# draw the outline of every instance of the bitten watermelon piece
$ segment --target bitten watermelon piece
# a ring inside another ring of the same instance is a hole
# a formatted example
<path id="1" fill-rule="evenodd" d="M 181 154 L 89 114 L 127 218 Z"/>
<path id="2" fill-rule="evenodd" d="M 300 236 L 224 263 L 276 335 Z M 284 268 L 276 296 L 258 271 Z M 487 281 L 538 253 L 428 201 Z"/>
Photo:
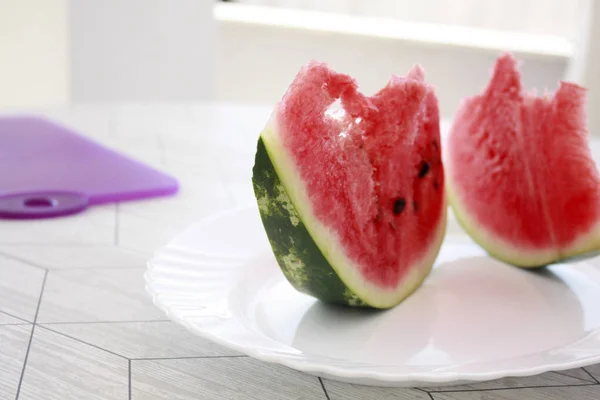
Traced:
<path id="1" fill-rule="evenodd" d="M 419 287 L 430 271 L 439 251 L 445 232 L 447 205 L 444 192 L 444 174 L 440 148 L 438 104 L 433 89 L 425 83 L 422 68 L 416 67 L 405 77 L 393 76 L 386 86 L 371 97 L 361 95 L 352 77 L 332 71 L 326 64 L 313 61 L 302 68 L 281 100 L 276 106 L 258 141 L 252 180 L 260 214 L 275 257 L 287 280 L 298 290 L 329 303 L 378 308 L 390 308 L 399 303 Z"/>
<path id="2" fill-rule="evenodd" d="M 507 53 L 497 60 L 491 81 L 481 94 L 465 99 L 459 108 L 450 131 L 444 157 L 447 175 L 447 192 L 455 214 L 467 232 L 491 255 L 508 263 L 523 267 L 538 267 L 600 248 L 600 178 L 589 149 L 585 110 L 586 90 L 574 83 L 561 82 L 555 93 L 539 96 L 523 91 L 516 59 Z"/>

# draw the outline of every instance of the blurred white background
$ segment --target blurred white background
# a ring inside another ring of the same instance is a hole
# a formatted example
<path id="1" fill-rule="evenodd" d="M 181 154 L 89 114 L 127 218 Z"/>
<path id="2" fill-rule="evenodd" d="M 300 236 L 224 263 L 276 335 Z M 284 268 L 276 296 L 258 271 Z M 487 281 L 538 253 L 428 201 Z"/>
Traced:
<path id="1" fill-rule="evenodd" d="M 436 85 L 443 117 L 451 117 L 462 97 L 479 91 L 485 83 L 494 60 L 501 51 L 511 51 L 524 61 L 522 68 L 526 86 L 554 90 L 558 80 L 568 78 L 593 88 L 592 103 L 597 105 L 598 55 L 588 50 L 599 46 L 600 34 L 593 35 L 594 24 L 594 0 L 452 0 L 241 0 L 235 1 L 189 0 L 0 0 L 0 107 L 50 107 L 72 104 L 106 102 L 185 102 L 211 99 L 237 102 L 272 103 L 279 98 L 301 65 L 314 58 L 329 62 L 335 69 L 355 75 L 366 94 L 381 88 L 392 73 L 403 74 L 416 62 L 425 66 L 427 79 Z"/>
<path id="2" fill-rule="evenodd" d="M 544 34 L 566 37 L 570 39 L 574 37 L 579 18 L 586 5 L 586 0 L 422 0 L 418 1 L 410 0 L 236 0 L 237 3 L 310 10 L 317 10 L 361 16 L 367 16 L 412 21 L 505 30 L 527 33 Z"/>

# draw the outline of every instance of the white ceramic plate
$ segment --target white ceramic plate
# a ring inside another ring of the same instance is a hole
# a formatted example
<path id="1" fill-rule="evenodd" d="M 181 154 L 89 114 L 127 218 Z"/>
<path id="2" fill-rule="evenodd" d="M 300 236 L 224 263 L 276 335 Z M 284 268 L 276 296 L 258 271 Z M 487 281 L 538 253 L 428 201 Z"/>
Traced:
<path id="1" fill-rule="evenodd" d="M 147 289 L 153 295 L 155 304 L 173 320 L 201 336 L 264 361 L 277 363 L 315 375 L 352 383 L 382 386 L 427 386 L 455 384 L 514 376 L 532 375 L 547 371 L 573 368 L 600 362 L 600 268 L 590 261 L 549 267 L 545 272 L 532 272 L 505 265 L 486 256 L 484 252 L 451 225 L 434 270 L 420 289 L 396 308 L 386 311 L 367 311 L 328 306 L 295 291 L 281 273 L 272 254 L 257 211 L 253 206 L 231 211 L 194 225 L 156 253 L 146 273 Z"/>

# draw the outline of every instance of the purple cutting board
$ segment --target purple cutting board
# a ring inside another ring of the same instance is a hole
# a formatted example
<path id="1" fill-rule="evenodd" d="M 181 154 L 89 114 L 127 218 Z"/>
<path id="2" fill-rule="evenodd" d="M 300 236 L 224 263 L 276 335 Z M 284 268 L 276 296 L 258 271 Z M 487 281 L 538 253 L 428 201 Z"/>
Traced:
<path id="1" fill-rule="evenodd" d="M 90 140 L 65 127 L 40 117 L 15 116 L 0 118 L 0 218 L 25 219 L 63 216 L 79 212 L 92 205 L 168 195 L 178 192 L 178 183 L 174 178 L 139 162 L 113 151 Z"/>

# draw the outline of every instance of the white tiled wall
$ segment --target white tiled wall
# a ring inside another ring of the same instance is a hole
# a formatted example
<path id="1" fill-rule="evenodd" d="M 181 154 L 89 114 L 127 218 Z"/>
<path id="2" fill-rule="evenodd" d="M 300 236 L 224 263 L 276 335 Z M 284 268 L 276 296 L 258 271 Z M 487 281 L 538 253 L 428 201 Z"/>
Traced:
<path id="1" fill-rule="evenodd" d="M 0 0 L 0 105 L 12 105 L 19 106 L 26 105 L 41 106 L 61 104 L 68 100 L 68 55 L 67 40 L 68 30 L 66 9 L 68 0 Z"/>
<path id="2" fill-rule="evenodd" d="M 497 51 L 381 37 L 288 28 L 223 20 L 212 21 L 212 0 L 126 0 L 0 0 L 0 106 L 36 106 L 111 101 L 191 101 L 212 98 L 237 102 L 242 101 L 271 103 L 280 97 L 300 65 L 314 58 L 330 62 L 334 68 L 353 74 L 368 94 L 381 87 L 392 73 L 403 74 L 415 63 L 423 63 L 429 81 L 436 84 L 444 116 L 451 116 L 463 96 L 480 90 L 486 80 Z M 563 77 L 568 59 L 564 56 L 545 56 L 523 54 L 526 85 L 553 88 L 557 80 Z M 312 2 L 313 6 L 339 8 L 345 4 L 352 9 L 378 15 L 385 9 L 384 0 L 369 3 L 373 7 L 365 8 L 362 1 L 336 0 L 331 2 Z M 453 2 L 452 13 L 467 13 L 460 9 L 472 0 Z M 303 7 L 311 0 L 270 0 Z M 418 20 L 423 6 L 412 2 L 411 15 Z M 405 0 L 388 9 L 397 13 L 409 5 Z M 554 6 L 565 0 L 551 0 Z M 217 71 L 213 70 L 212 62 L 217 62 Z M 440 0 L 425 0 L 427 4 Z"/>
<path id="3" fill-rule="evenodd" d="M 571 38 L 575 32 L 581 13 L 585 8 L 586 0 L 425 0 L 319 0 L 233 0 L 239 3 L 302 9 L 309 9 L 358 15 L 393 18 L 401 20 L 459 25 L 493 29 L 514 30 L 522 32 L 565 36 Z"/>

